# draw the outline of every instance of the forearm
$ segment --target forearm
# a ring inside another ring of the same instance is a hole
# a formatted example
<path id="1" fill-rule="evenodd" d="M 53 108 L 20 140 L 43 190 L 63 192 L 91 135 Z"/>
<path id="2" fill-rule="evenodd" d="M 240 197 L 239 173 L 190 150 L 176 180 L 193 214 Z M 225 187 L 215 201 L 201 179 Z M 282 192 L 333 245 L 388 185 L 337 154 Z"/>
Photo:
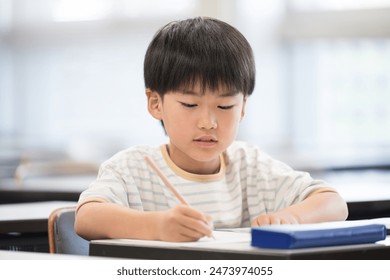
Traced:
<path id="1" fill-rule="evenodd" d="M 123 207 L 112 203 L 96 202 L 89 202 L 80 207 L 77 212 L 75 224 L 75 229 L 78 234 L 88 240 L 94 239 L 113 238 L 123 238 L 146 239 L 150 240 L 159 238 L 156 235 L 158 231 L 156 223 L 159 219 L 159 212 L 143 212 Z"/>
<path id="2" fill-rule="evenodd" d="M 92 201 L 84 204 L 79 207 L 76 215 L 75 229 L 78 234 L 88 240 L 94 239 L 113 238 L 125 238 L 151 240 L 173 241 L 177 242 L 184 241 L 194 241 L 206 236 L 212 236 L 212 228 L 210 227 L 211 217 L 187 205 L 178 205 L 164 211 L 140 211 L 121 206 L 112 203 Z"/>
<path id="3" fill-rule="evenodd" d="M 334 192 L 326 192 L 314 193 L 301 202 L 280 211 L 280 214 L 292 215 L 296 218 L 298 223 L 314 223 L 332 221 L 336 221 L 345 220 L 348 215 L 348 211 L 347 206 L 344 200 L 338 193 Z"/>
<path id="4" fill-rule="evenodd" d="M 348 215 L 348 211 L 346 203 L 338 193 L 330 191 L 326 191 L 322 192 L 314 193 L 301 202 L 276 212 L 264 214 L 257 217 L 252 222 L 252 226 L 258 226 L 274 224 L 295 224 L 314 223 L 345 220 Z"/>

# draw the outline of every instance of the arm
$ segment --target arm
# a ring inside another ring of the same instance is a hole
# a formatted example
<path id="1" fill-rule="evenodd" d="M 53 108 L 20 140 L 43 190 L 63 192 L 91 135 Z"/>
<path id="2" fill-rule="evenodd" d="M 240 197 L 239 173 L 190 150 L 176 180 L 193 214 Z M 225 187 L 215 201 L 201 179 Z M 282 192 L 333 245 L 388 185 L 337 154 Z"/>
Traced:
<path id="1" fill-rule="evenodd" d="M 252 222 L 252 226 L 257 226 L 275 224 L 292 224 L 315 223 L 321 222 L 345 220 L 348 215 L 348 209 L 345 201 L 337 192 L 326 189 L 311 193 L 308 197 L 299 203 L 273 213 L 265 214 L 259 216 Z"/>
<path id="2" fill-rule="evenodd" d="M 113 203 L 92 201 L 81 205 L 78 209 L 76 216 L 75 227 L 76 233 L 88 240 L 94 239 L 113 238 L 126 238 L 152 240 L 177 241 L 193 241 L 205 236 L 212 236 L 212 231 L 208 224 L 211 220 L 210 217 L 188 206 L 180 205 L 165 211 L 153 211 L 147 212 L 139 211 L 121 206 Z"/>

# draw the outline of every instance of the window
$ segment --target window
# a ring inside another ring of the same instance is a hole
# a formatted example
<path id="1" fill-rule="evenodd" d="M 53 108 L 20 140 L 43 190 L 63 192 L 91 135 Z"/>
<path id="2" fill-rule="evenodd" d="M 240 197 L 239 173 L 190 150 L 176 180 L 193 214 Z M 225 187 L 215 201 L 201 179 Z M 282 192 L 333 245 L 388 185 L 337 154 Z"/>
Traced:
<path id="1" fill-rule="evenodd" d="M 320 0 L 292 0 L 288 2 L 291 8 L 295 10 L 306 11 L 318 11 L 331 10 L 335 11 L 339 10 L 358 9 L 360 10 L 363 9 L 379 8 L 390 7 L 390 2 L 387 0 L 368 0 L 370 1 L 364 0 L 326 0 L 328 1 Z"/>
<path id="2" fill-rule="evenodd" d="M 145 106 L 139 106 L 146 101 L 142 72 L 144 56 L 147 46 L 155 32 L 162 24 L 174 19 L 192 16 L 198 8 L 198 1 L 170 0 L 166 1 L 136 0 L 53 0 L 38 0 L 32 2 L 28 0 L 0 0 L 0 144 L 9 143 L 13 147 L 19 143 L 23 146 L 40 146 L 65 148 L 71 155 L 85 159 L 95 158 L 104 159 L 120 149 L 138 143 L 160 143 L 166 140 L 159 123 L 148 116 Z"/>
<path id="3" fill-rule="evenodd" d="M 379 165 L 389 163 L 390 149 L 390 89 L 390 42 L 389 35 L 390 1 L 383 0 L 373 1 L 311 1 L 297 0 L 291 2 L 284 18 L 281 30 L 287 54 L 289 92 L 287 94 L 293 102 L 291 139 L 293 150 L 299 153 L 310 154 L 321 159 L 330 166 Z"/>
<path id="4" fill-rule="evenodd" d="M 302 160 L 306 166 L 319 158 L 323 166 L 385 164 L 390 157 L 390 31 L 390 0 L 355 1 L 349 0 L 214 0 L 171 0 L 163 1 L 141 0 L 35 0 L 0 0 L 0 138 L 44 145 L 57 145 L 80 157 L 94 157 L 105 158 L 121 148 L 140 143 L 160 143 L 166 141 L 161 125 L 149 116 L 146 110 L 145 99 L 142 70 L 144 53 L 155 31 L 168 21 L 199 15 L 216 16 L 236 26 L 248 39 L 254 50 L 257 68 L 257 78 L 255 90 L 247 105 L 247 111 L 240 130 L 239 138 L 253 143 L 281 159 L 294 164 Z"/>
<path id="5" fill-rule="evenodd" d="M 342 40 L 299 42 L 292 44 L 291 49 L 292 94 L 294 94 L 294 144 L 299 151 L 310 148 L 328 153 L 356 156 L 360 154 L 385 155 L 390 148 L 390 80 L 390 40 L 380 39 L 372 40 L 357 39 L 353 40 Z"/>

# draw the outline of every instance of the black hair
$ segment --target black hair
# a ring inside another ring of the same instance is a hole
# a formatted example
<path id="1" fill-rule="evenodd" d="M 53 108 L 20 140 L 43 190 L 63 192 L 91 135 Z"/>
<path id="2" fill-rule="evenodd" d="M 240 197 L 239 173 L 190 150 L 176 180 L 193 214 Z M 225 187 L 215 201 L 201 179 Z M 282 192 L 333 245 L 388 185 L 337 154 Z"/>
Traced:
<path id="1" fill-rule="evenodd" d="M 204 17 L 197 17 L 180 21 L 174 21 L 161 28 L 154 36 L 146 52 L 144 63 L 144 75 L 145 87 L 156 92 L 161 96 L 169 91 L 182 90 L 185 86 L 193 87 L 198 81 L 203 91 L 207 88 L 215 90 L 224 85 L 230 90 L 237 92 L 242 92 L 246 97 L 252 93 L 255 85 L 255 64 L 252 49 L 245 37 L 235 28 L 224 22 L 216 19 Z"/>

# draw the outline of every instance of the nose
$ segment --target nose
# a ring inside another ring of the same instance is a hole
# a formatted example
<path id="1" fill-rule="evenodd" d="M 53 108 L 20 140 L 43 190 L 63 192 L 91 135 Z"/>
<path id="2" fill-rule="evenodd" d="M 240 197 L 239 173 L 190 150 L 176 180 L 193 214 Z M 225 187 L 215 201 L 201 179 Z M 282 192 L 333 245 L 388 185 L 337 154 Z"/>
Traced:
<path id="1" fill-rule="evenodd" d="M 206 109 L 201 112 L 201 115 L 198 122 L 198 127 L 201 129 L 209 130 L 212 129 L 216 129 L 217 127 L 217 120 L 215 115 L 211 110 L 207 109 Z"/>

